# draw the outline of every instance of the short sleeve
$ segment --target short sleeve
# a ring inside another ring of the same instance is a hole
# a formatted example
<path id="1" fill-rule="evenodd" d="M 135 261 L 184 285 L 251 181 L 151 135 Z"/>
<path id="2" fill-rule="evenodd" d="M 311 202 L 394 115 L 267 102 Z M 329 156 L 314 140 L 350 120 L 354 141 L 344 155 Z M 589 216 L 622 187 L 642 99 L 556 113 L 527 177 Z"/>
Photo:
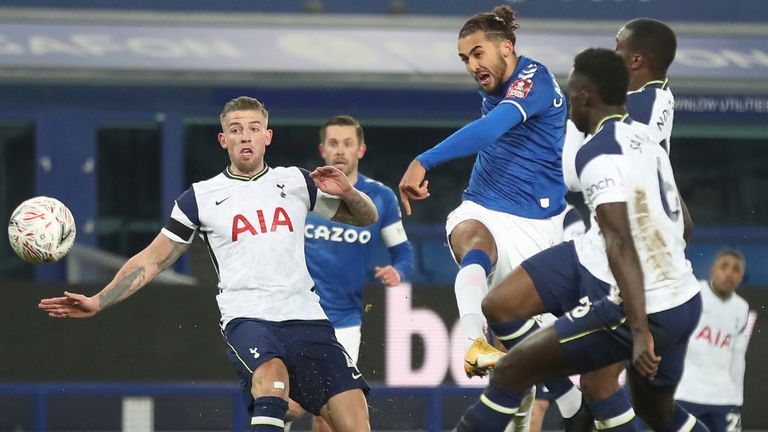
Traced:
<path id="1" fill-rule="evenodd" d="M 178 242 L 188 244 L 192 242 L 195 233 L 200 225 L 197 202 L 193 187 L 190 187 L 176 199 L 169 220 L 161 231 L 165 235 L 172 240 Z"/>
<path id="2" fill-rule="evenodd" d="M 576 169 L 585 199 L 591 209 L 595 209 L 601 204 L 616 202 L 628 202 L 622 173 L 624 160 L 621 148 L 614 138 L 611 130 L 604 130 L 589 141 L 576 154 Z"/>
<path id="3" fill-rule="evenodd" d="M 523 122 L 551 107 L 555 101 L 559 99 L 565 101 L 562 93 L 553 76 L 542 66 L 536 63 L 531 63 L 526 67 L 510 85 L 507 90 L 505 97 L 499 104 L 511 104 L 516 106 L 521 112 L 523 116 Z"/>

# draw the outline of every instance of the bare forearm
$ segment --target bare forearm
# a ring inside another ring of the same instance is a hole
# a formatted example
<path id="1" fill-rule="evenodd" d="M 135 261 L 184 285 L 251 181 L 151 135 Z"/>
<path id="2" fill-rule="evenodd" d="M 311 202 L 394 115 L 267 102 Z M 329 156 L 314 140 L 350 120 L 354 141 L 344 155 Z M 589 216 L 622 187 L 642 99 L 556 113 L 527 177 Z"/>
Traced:
<path id="1" fill-rule="evenodd" d="M 345 223 L 356 226 L 367 226 L 377 221 L 378 217 L 378 212 L 372 200 L 365 194 L 356 189 L 353 189 L 339 197 L 342 199 L 338 210 L 333 218 L 334 221 Z"/>
<path id="2" fill-rule="evenodd" d="M 609 264 L 622 296 L 625 311 L 631 328 L 633 332 L 644 331 L 648 328 L 645 304 L 645 293 L 643 275 L 639 259 L 631 237 L 626 240 L 618 239 L 606 240 L 607 251 Z"/>
<path id="3" fill-rule="evenodd" d="M 174 243 L 166 255 L 154 256 L 145 250 L 128 260 L 118 272 L 114 278 L 97 296 L 99 303 L 99 309 L 102 310 L 126 299 L 150 282 L 160 273 L 174 263 L 188 246 Z"/>

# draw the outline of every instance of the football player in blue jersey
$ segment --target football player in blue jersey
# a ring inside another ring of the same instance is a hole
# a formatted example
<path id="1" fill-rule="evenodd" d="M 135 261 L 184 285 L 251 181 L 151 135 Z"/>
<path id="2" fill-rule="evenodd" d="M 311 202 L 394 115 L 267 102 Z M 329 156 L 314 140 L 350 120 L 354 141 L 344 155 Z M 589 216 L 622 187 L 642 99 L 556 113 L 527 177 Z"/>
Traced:
<path id="1" fill-rule="evenodd" d="M 228 347 L 227 354 L 238 375 L 250 418 L 249 432 L 283 432 L 289 396 L 315 415 L 322 415 L 339 432 L 370 431 L 365 393 L 370 389 L 356 366 L 339 343 L 313 289 L 314 284 L 306 267 L 303 245 L 306 215 L 313 212 L 339 222 L 367 226 L 377 222 L 377 210 L 370 198 L 355 188 L 340 170 L 331 166 L 319 167 L 311 172 L 295 167 L 268 167 L 264 160 L 265 148 L 271 144 L 273 133 L 268 127 L 268 110 L 259 100 L 243 96 L 227 102 L 220 116 L 222 131 L 218 134 L 219 144 L 228 152 L 230 163 L 223 172 L 210 179 L 195 183 L 176 200 L 169 221 L 150 245 L 127 261 L 108 285 L 92 296 L 65 292 L 65 296 L 40 300 L 39 308 L 54 318 L 84 318 L 93 316 L 133 295 L 176 261 L 188 248 L 196 236 L 206 243 L 219 280 L 216 298 L 221 314 L 221 330 Z"/>
<path id="2" fill-rule="evenodd" d="M 343 172 L 354 186 L 372 199 L 378 210 L 379 218 L 374 224 L 363 227 L 359 227 L 338 223 L 309 214 L 305 227 L 305 251 L 308 267 L 324 310 L 333 324 L 338 341 L 342 344 L 353 361 L 357 364 L 360 345 L 363 304 L 363 287 L 367 276 L 367 266 L 374 248 L 381 240 L 388 249 L 392 264 L 375 266 L 373 276 L 386 286 L 396 286 L 407 277 L 413 267 L 414 259 L 413 249 L 403 227 L 400 210 L 395 193 L 385 185 L 364 175 L 358 171 L 359 160 L 364 156 L 367 150 L 362 126 L 354 117 L 343 115 L 331 117 L 320 129 L 320 153 L 327 166 L 334 166 Z M 313 431 L 327 430 L 322 425 L 314 424 Z M 321 417 L 315 417 L 314 423 L 324 423 Z"/>
<path id="3" fill-rule="evenodd" d="M 592 216 L 599 227 L 572 241 L 555 246 L 526 260 L 492 291 L 486 299 L 507 304 L 507 309 L 518 313 L 567 312 L 552 325 L 546 327 L 522 341 L 495 365 L 489 385 L 477 403 L 469 408 L 460 421 L 456 431 L 502 431 L 511 417 L 517 412 L 528 388 L 533 383 L 551 377 L 596 370 L 619 361 L 631 360 L 628 377 L 638 413 L 654 431 L 709 431 L 704 425 L 674 402 L 672 397 L 682 374 L 682 365 L 688 338 L 695 327 L 702 310 L 698 284 L 685 257 L 684 221 L 668 156 L 653 138 L 649 126 L 628 118 L 624 104 L 629 78 L 626 65 L 616 52 L 605 49 L 588 49 L 577 56 L 569 81 L 570 115 L 578 129 L 593 135 L 576 155 L 577 172 Z M 607 424 L 596 424 L 598 430 L 631 420 L 631 415 Z"/>
<path id="4" fill-rule="evenodd" d="M 506 5 L 496 7 L 492 12 L 477 14 L 465 22 L 458 35 L 458 54 L 469 73 L 480 87 L 482 117 L 466 125 L 437 145 L 416 157 L 407 168 L 399 186 L 401 199 L 407 214 L 412 214 L 410 200 L 420 200 L 429 197 L 428 181 L 424 179 L 428 170 L 447 161 L 477 154 L 470 179 L 461 205 L 448 216 L 446 226 L 449 247 L 460 269 L 455 280 L 455 294 L 466 345 L 465 370 L 469 376 L 484 374 L 487 367 L 492 367 L 496 350 L 485 341 L 483 312 L 481 306 L 482 298 L 523 260 L 561 241 L 566 189 L 562 176 L 561 156 L 566 118 L 566 101 L 554 77 L 544 64 L 516 52 L 516 13 Z M 491 325 L 494 336 L 509 348 L 537 328 L 533 319 Z M 581 396 L 568 379 L 546 384 L 548 388 L 570 394 L 560 407 L 567 417 L 579 409 Z"/>

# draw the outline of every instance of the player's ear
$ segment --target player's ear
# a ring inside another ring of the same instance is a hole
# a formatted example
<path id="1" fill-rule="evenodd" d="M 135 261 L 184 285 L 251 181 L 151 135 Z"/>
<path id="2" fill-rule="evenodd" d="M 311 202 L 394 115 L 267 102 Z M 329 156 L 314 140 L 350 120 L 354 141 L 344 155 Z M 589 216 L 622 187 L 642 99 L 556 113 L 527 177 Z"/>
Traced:
<path id="1" fill-rule="evenodd" d="M 512 55 L 514 52 L 514 45 L 512 41 L 507 39 L 505 39 L 502 43 L 502 47 L 503 53 L 505 57 L 508 56 Z"/>
<path id="2" fill-rule="evenodd" d="M 362 159 L 364 156 L 367 150 L 367 147 L 365 143 L 364 142 L 360 144 L 357 154 L 358 158 L 358 159 Z"/>
<path id="3" fill-rule="evenodd" d="M 223 132 L 219 132 L 221 133 L 218 133 L 217 138 L 219 143 L 222 148 L 227 149 L 227 144 L 225 140 L 225 136 Z"/>
<path id="4" fill-rule="evenodd" d="M 265 132 L 265 138 L 266 138 L 265 142 L 265 146 L 269 146 L 271 143 L 273 136 L 273 130 L 269 129 L 268 128 Z"/>

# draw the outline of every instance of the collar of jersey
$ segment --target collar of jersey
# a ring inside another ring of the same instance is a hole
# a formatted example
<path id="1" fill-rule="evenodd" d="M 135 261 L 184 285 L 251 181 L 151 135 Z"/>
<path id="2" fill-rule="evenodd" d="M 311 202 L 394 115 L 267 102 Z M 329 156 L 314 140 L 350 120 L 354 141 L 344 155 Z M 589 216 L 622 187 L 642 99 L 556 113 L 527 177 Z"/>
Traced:
<path id="1" fill-rule="evenodd" d="M 593 135 L 598 133 L 603 126 L 610 120 L 615 120 L 621 122 L 622 122 L 628 118 L 628 114 L 612 114 L 614 115 L 609 115 L 604 117 L 597 123 L 594 134 Z"/>
<path id="2" fill-rule="evenodd" d="M 647 87 L 655 87 L 661 89 L 666 89 L 668 86 L 668 78 L 663 79 L 665 80 L 656 80 L 650 81 L 643 85 L 638 91 L 642 91 L 643 90 Z"/>
<path id="3" fill-rule="evenodd" d="M 265 164 L 263 170 L 256 174 L 252 176 L 246 176 L 235 174 L 231 172 L 229 166 L 227 166 L 224 172 L 225 176 L 231 179 L 249 182 L 250 181 L 254 181 L 261 177 L 268 171 L 269 167 Z"/>

